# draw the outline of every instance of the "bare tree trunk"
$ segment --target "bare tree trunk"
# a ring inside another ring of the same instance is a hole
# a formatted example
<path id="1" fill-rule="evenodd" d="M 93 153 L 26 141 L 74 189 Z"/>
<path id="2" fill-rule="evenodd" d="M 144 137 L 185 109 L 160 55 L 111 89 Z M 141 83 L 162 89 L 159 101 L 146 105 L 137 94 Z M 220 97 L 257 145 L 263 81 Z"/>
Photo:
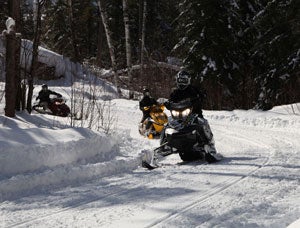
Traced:
<path id="1" fill-rule="evenodd" d="M 6 62 L 6 87 L 5 85 L 6 90 L 5 94 L 6 100 L 5 114 L 11 117 L 15 116 L 15 111 L 20 109 L 18 92 L 20 87 L 20 70 L 19 66 L 20 60 L 20 40 L 19 36 L 16 36 L 16 32 L 20 31 L 20 1 L 16 0 L 14 1 L 8 1 L 8 7 L 9 15 L 11 18 L 7 20 L 7 27 L 8 33 L 7 31 Z M 13 98 L 15 100 L 13 103 Z"/>
<path id="2" fill-rule="evenodd" d="M 17 38 L 16 59 L 16 84 L 17 88 L 16 103 L 16 107 L 15 107 L 17 111 L 20 111 L 25 109 L 25 106 L 23 106 L 22 95 L 21 77 L 20 64 L 20 58 L 21 52 L 20 54 L 21 46 L 21 37 L 18 37 L 17 35 L 16 40 Z"/>
<path id="3" fill-rule="evenodd" d="M 102 54 L 103 42 L 103 38 L 102 34 L 104 33 L 103 30 L 103 24 L 100 16 L 99 21 L 98 30 L 97 47 L 97 56 L 96 63 L 97 61 L 97 66 L 100 67 L 102 66 Z"/>
<path id="4" fill-rule="evenodd" d="M 6 22 L 7 29 L 6 36 L 6 73 L 5 94 L 5 101 L 6 99 L 5 108 L 5 116 L 12 117 L 16 116 L 15 115 L 15 106 L 17 90 L 16 83 L 16 62 L 15 57 L 17 45 L 16 39 L 15 28 L 15 21 L 11 18 L 9 18 Z"/>
<path id="5" fill-rule="evenodd" d="M 111 59 L 112 67 L 112 69 L 114 73 L 114 83 L 117 88 L 119 95 L 120 93 L 120 92 L 118 84 L 118 79 L 117 68 L 116 59 L 112 42 L 111 36 L 111 32 L 108 25 L 107 19 L 107 15 L 105 10 L 101 2 L 101 0 L 97 0 L 98 5 L 100 12 L 102 20 L 106 35 L 107 41 L 108 46 Z"/>
<path id="6" fill-rule="evenodd" d="M 75 24 L 74 24 L 75 22 L 73 14 L 72 1 L 73 0 L 68 0 L 67 3 L 68 1 L 69 15 L 69 22 L 71 31 L 72 43 L 73 50 L 74 54 L 75 61 L 79 61 L 80 57 L 78 56 L 80 56 L 77 44 L 75 30 Z"/>
<path id="7" fill-rule="evenodd" d="M 34 36 L 32 55 L 32 59 L 30 73 L 28 80 L 28 87 L 29 85 L 27 100 L 27 108 L 26 108 L 29 113 L 31 113 L 32 109 L 32 104 L 33 88 L 34 90 L 33 84 L 33 80 L 36 76 L 37 67 L 38 61 L 38 49 L 40 41 L 41 31 L 41 9 L 46 0 L 42 1 L 41 0 L 37 0 L 36 4 L 37 4 L 36 12 Z"/>
<path id="8" fill-rule="evenodd" d="M 140 77 L 143 78 L 144 59 L 145 40 L 145 36 L 146 28 L 145 29 L 146 22 L 146 18 L 147 4 L 147 0 L 144 0 L 143 9 L 142 25 L 141 36 L 141 45 L 140 60 L 141 66 Z"/>
<path id="9" fill-rule="evenodd" d="M 16 105 L 15 109 L 19 111 L 21 110 L 21 106 L 23 111 L 25 107 L 23 105 L 22 107 L 21 98 L 22 98 L 21 91 L 21 83 L 20 64 L 20 59 L 21 41 L 20 36 L 16 36 L 16 47 L 15 58 L 16 64 L 15 62 L 16 72 L 16 86 L 17 92 L 16 97 L 16 101 L 15 105 Z M 16 23 L 16 25 L 15 32 L 18 33 L 21 31 L 21 15 L 20 0 L 15 0 L 13 1 L 9 1 L 10 13 L 9 17 L 10 16 L 15 19 Z"/>
<path id="10" fill-rule="evenodd" d="M 141 58 L 140 60 L 141 53 L 142 41 L 141 39 L 142 35 L 142 31 L 143 15 L 143 4 L 144 0 L 139 0 L 139 32 L 138 36 L 139 40 L 139 63 L 141 63 Z"/>
<path id="11" fill-rule="evenodd" d="M 128 6 L 127 0 L 123 0 L 123 12 L 125 29 L 125 33 L 126 51 L 126 56 L 128 72 L 129 82 L 129 91 L 130 89 L 129 98 L 131 99 L 133 98 L 132 83 L 132 78 L 133 80 L 132 73 L 132 65 L 131 48 L 130 39 L 129 20 L 128 9 L 127 4 Z"/>

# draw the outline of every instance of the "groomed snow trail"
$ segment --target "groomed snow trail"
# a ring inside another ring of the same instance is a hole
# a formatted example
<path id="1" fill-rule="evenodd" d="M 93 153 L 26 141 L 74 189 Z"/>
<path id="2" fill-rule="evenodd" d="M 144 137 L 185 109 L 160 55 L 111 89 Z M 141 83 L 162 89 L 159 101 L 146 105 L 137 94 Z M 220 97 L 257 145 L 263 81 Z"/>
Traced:
<path id="1" fill-rule="evenodd" d="M 44 194 L 34 195 L 2 203 L 0 209 L 4 223 L 1 223 L 0 227 L 284 227 L 299 217 L 300 209 L 295 208 L 295 201 L 299 203 L 300 192 L 299 181 L 300 137 L 299 122 L 282 125 L 271 121 L 261 125 L 262 120 L 253 118 L 237 119 L 238 115 L 224 116 L 220 114 L 207 115 L 215 136 L 217 149 L 225 156 L 224 160 L 215 164 L 205 164 L 199 161 L 181 165 L 179 156 L 175 154 L 168 157 L 162 162 L 162 167 L 151 172 L 140 167 L 124 173 L 110 176 L 96 178 L 79 186 L 71 186 L 58 189 L 48 189 Z M 149 142 L 134 133 L 136 126 L 129 125 L 132 118 L 139 119 L 140 114 L 119 104 L 120 108 L 130 114 L 119 116 L 119 121 L 124 122 L 123 129 L 131 129 L 131 134 L 134 139 L 130 142 L 142 146 L 153 146 L 158 145 L 157 139 Z M 125 140 L 124 144 L 129 153 L 129 141 Z M 139 147 L 135 145 L 133 153 L 138 153 Z M 296 199 L 288 203 L 286 199 Z"/>

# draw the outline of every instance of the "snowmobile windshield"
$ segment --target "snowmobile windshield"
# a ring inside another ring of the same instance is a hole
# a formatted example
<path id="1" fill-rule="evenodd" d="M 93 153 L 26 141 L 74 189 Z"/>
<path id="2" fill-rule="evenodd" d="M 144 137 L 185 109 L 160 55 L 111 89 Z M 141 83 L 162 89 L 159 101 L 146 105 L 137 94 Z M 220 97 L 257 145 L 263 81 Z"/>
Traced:
<path id="1" fill-rule="evenodd" d="M 179 102 L 171 102 L 170 105 L 170 109 L 173 110 L 185 110 L 183 109 L 191 108 L 192 106 L 191 100 L 190 99 L 186 99 L 184 100 L 183 100 Z"/>

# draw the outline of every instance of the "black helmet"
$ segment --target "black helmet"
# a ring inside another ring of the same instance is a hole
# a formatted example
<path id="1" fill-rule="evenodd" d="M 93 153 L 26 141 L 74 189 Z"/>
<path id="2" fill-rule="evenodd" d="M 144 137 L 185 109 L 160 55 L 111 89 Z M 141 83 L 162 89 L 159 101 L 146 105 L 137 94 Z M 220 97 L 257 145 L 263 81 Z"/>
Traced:
<path id="1" fill-rule="evenodd" d="M 48 89 L 48 85 L 47 84 L 43 84 L 42 87 L 42 89 L 46 89 L 47 90 Z"/>
<path id="2" fill-rule="evenodd" d="M 143 88 L 143 95 L 146 96 L 150 96 L 150 92 L 148 88 Z"/>
<path id="3" fill-rule="evenodd" d="M 177 88 L 183 90 L 189 86 L 191 82 L 191 75 L 186 71 L 179 71 L 176 76 L 176 82 Z"/>

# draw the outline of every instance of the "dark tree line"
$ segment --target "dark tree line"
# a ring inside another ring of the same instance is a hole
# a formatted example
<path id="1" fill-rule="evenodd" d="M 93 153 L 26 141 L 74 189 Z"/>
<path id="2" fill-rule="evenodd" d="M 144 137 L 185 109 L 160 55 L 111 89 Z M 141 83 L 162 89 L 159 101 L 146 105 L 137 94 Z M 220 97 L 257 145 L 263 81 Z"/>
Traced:
<path id="1" fill-rule="evenodd" d="M 163 96 L 167 97 L 174 85 L 174 76 L 178 68 L 162 67 L 161 62 L 167 63 L 169 59 L 174 59 L 168 63 L 174 64 L 175 58 L 176 63 L 189 70 L 193 76 L 193 83 L 206 91 L 209 96 L 204 108 L 219 109 L 250 108 L 269 109 L 275 105 L 299 102 L 300 98 L 299 86 L 300 26 L 300 1 L 296 0 L 188 0 L 167 0 L 163 1 L 155 0 L 118 0 L 114 1 L 104 0 L 59 0 L 55 1 L 45 0 L 41 12 L 41 31 L 39 36 L 40 44 L 52 50 L 69 57 L 74 61 L 88 64 L 103 68 L 112 68 L 111 56 L 112 50 L 115 58 L 115 71 L 140 64 L 140 70 L 134 70 L 128 69 L 129 76 L 118 79 L 121 86 L 134 90 L 139 90 L 144 86 L 148 86 L 155 96 Z M 37 34 L 34 29 L 34 14 L 32 6 L 24 0 L 20 0 L 21 18 L 19 31 L 24 39 L 34 40 Z M 0 9 L 1 23 L 0 28 L 4 30 L 4 23 L 8 15 L 8 1 L 4 1 Z M 107 37 L 108 33 L 99 8 L 99 2 L 105 16 L 111 42 L 108 46 Z M 124 19 L 129 26 L 129 37 L 125 32 Z M 126 8 L 127 20 L 124 14 L 124 3 Z M 127 54 L 130 46 L 130 55 Z"/>
<path id="2" fill-rule="evenodd" d="M 251 108 L 270 109 L 275 105 L 296 102 L 300 102 L 299 75 L 300 39 L 299 35 L 300 11 L 300 1 L 296 0 L 287 1 L 283 0 L 268 1 L 260 0 L 222 0 L 183 1 L 181 5 L 181 12 L 179 30 L 183 32 L 176 49 L 183 49 L 182 57 L 186 66 L 194 73 L 195 81 L 204 80 L 203 85 L 213 97 L 209 102 L 212 108 Z"/>

